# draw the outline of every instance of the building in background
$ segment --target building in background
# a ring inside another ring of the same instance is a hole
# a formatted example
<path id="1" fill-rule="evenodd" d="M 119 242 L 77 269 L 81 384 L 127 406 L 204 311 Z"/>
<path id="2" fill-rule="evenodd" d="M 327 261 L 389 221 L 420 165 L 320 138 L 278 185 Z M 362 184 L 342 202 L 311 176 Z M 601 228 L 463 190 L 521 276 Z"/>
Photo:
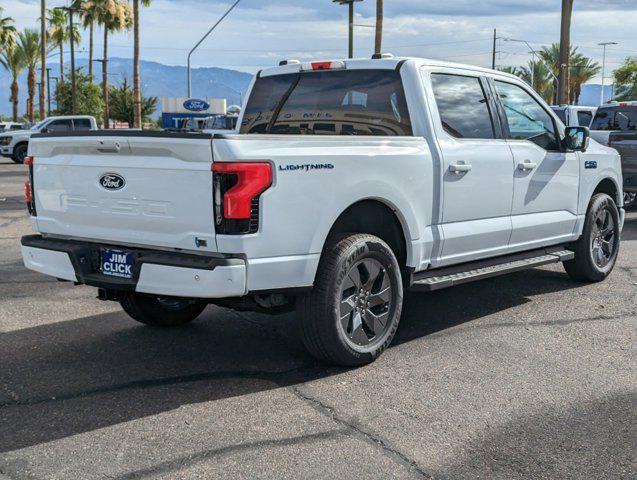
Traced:
<path id="1" fill-rule="evenodd" d="M 178 128 L 184 119 L 189 118 L 205 118 L 217 114 L 226 114 L 227 104 L 226 99 L 208 99 L 210 98 L 201 99 L 181 97 L 164 97 L 161 99 L 162 111 L 162 128 Z"/>

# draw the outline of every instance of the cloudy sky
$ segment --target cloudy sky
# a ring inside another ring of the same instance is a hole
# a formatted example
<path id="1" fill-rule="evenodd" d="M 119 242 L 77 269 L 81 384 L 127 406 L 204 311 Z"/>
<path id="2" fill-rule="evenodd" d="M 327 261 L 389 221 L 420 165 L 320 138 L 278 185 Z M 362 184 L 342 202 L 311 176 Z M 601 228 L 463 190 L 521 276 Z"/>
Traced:
<path id="1" fill-rule="evenodd" d="M 497 28 L 498 36 L 527 40 L 535 49 L 559 40 L 560 0 L 385 0 L 385 23 L 384 50 L 398 55 L 427 57 L 486 66 L 490 65 L 493 29 Z M 239 5 L 193 56 L 193 65 L 226 67 L 251 72 L 285 58 L 314 59 L 344 57 L 347 51 L 347 34 L 346 7 L 335 4 L 330 0 L 242 0 Z M 187 52 L 231 4 L 231 0 L 155 0 L 142 13 L 142 58 L 173 65 L 185 65 Z M 572 28 L 572 44 L 579 46 L 580 51 L 600 61 L 602 52 L 599 42 L 614 41 L 619 43 L 607 49 L 607 70 L 613 70 L 627 55 L 637 55 L 637 0 L 575 0 Z M 373 29 L 365 26 L 374 24 L 375 0 L 364 0 L 357 5 L 355 56 L 370 56 L 373 45 Z M 35 26 L 39 13 L 39 0 L 0 0 L 6 15 L 12 16 L 19 27 Z M 529 60 L 529 49 L 524 44 L 498 40 L 497 65 L 520 65 Z M 111 56 L 132 57 L 132 34 L 117 34 L 108 42 Z M 48 6 L 67 5 L 69 0 L 48 0 Z M 96 47 L 102 49 L 101 34 L 97 32 Z"/>

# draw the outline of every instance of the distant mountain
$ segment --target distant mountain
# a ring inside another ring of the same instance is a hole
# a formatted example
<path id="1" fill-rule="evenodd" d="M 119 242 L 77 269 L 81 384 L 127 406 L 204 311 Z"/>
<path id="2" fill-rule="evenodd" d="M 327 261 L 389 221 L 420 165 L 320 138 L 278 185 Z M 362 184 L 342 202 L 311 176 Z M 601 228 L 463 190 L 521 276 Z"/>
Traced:
<path id="1" fill-rule="evenodd" d="M 227 98 L 228 105 L 240 103 L 240 98 L 246 91 L 252 78 L 251 74 L 228 69 L 213 67 L 192 68 L 192 93 L 194 97 Z M 187 96 L 187 68 L 182 66 L 168 66 L 156 62 L 140 61 L 140 70 L 142 81 L 142 91 L 144 96 L 170 97 Z M 125 76 L 132 84 L 133 68 L 133 59 L 117 58 L 109 58 L 109 83 L 119 85 Z M 9 101 L 11 77 L 7 71 L 0 67 L 0 114 L 7 116 L 11 114 L 11 105 Z M 19 113 L 23 114 L 26 106 L 27 90 L 26 71 L 20 76 L 20 100 Z M 49 64 L 51 77 L 59 76 L 59 64 Z M 101 64 L 96 63 L 94 73 L 97 82 L 101 82 Z M 75 64 L 87 71 L 88 59 L 78 59 Z M 162 112 L 158 111 L 152 116 L 157 117 Z M 69 62 L 66 58 L 65 64 L 68 68 Z M 55 81 L 51 80 L 53 89 Z"/>

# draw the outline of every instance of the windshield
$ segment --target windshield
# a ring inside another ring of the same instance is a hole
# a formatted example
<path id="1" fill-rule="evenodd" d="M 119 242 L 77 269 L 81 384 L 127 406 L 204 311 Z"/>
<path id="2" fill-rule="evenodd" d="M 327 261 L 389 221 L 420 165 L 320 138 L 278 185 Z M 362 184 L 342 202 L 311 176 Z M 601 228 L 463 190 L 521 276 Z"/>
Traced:
<path id="1" fill-rule="evenodd" d="M 32 126 L 28 127 L 25 128 L 29 129 L 39 129 L 43 126 L 47 124 L 50 120 L 48 119 L 46 119 L 39 122 Z"/>
<path id="2" fill-rule="evenodd" d="M 591 124 L 591 130 L 633 131 L 637 129 L 637 106 L 629 106 L 625 107 L 603 107 L 598 110 Z"/>
<path id="3" fill-rule="evenodd" d="M 387 136 L 412 136 L 412 130 L 400 74 L 393 70 L 332 70 L 279 75 L 257 78 L 246 107 L 240 133 L 250 133 L 338 135 Z"/>

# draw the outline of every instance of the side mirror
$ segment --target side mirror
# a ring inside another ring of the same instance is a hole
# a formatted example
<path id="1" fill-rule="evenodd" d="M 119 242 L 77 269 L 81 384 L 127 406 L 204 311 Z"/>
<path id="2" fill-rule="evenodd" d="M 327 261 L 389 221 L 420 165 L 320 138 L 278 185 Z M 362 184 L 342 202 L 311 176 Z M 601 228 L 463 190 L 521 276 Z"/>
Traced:
<path id="1" fill-rule="evenodd" d="M 570 151 L 580 151 L 584 152 L 588 148 L 590 135 L 588 127 L 574 126 L 572 127 L 566 127 L 565 132 L 565 137 L 564 141 L 566 149 Z"/>

